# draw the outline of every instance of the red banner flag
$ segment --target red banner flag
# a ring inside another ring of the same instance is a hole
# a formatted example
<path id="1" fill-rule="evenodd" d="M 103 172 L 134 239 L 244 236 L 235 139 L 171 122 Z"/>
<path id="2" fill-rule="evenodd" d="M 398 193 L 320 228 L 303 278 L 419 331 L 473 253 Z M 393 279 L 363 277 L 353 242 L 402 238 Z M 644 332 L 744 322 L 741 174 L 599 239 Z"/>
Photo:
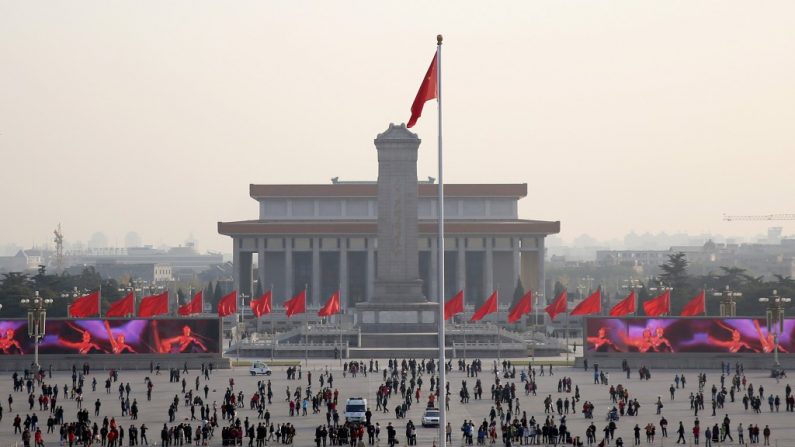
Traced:
<path id="1" fill-rule="evenodd" d="M 318 316 L 327 317 L 335 314 L 340 312 L 340 295 L 339 291 L 335 291 L 329 298 L 325 304 L 318 312 Z"/>
<path id="2" fill-rule="evenodd" d="M 523 315 L 528 314 L 532 311 L 532 291 L 528 291 L 517 303 L 508 315 L 507 319 L 508 323 L 514 323 L 520 320 Z"/>
<path id="3" fill-rule="evenodd" d="M 187 316 L 195 314 L 203 313 L 203 292 L 200 290 L 195 294 L 190 302 L 183 305 L 179 306 L 178 310 L 178 314 L 182 316 Z"/>
<path id="4" fill-rule="evenodd" d="M 699 294 L 688 302 L 684 307 L 681 313 L 681 316 L 696 316 L 702 314 L 706 314 L 705 303 L 705 292 L 703 289 Z"/>
<path id="5" fill-rule="evenodd" d="M 421 115 L 425 102 L 437 98 L 437 78 L 438 74 L 437 65 L 437 55 L 435 54 L 419 89 L 411 108 L 411 116 L 406 127 L 409 128 L 413 127 L 418 119 Z"/>
<path id="6" fill-rule="evenodd" d="M 478 321 L 487 315 L 493 313 L 498 312 L 498 292 L 495 290 L 486 301 L 473 315 L 469 321 Z"/>
<path id="7" fill-rule="evenodd" d="M 584 300 L 581 302 L 571 311 L 570 316 L 581 315 L 587 315 L 601 312 L 601 293 L 600 289 L 598 289 Z"/>
<path id="8" fill-rule="evenodd" d="M 636 310 L 636 298 L 634 290 L 632 290 L 629 295 L 612 307 L 608 315 L 618 317 L 634 313 Z"/>
<path id="9" fill-rule="evenodd" d="M 565 313 L 567 310 L 567 292 L 564 290 L 552 303 L 545 308 L 545 310 L 549 315 L 551 320 L 554 320 L 557 315 L 561 313 Z"/>
<path id="10" fill-rule="evenodd" d="M 258 318 L 262 316 L 270 313 L 272 309 L 272 292 L 268 291 L 259 298 L 250 302 L 250 306 L 254 315 Z"/>
<path id="11" fill-rule="evenodd" d="M 444 319 L 447 320 L 460 313 L 464 312 L 464 294 L 463 290 L 457 293 L 456 295 L 446 302 L 444 306 Z"/>
<path id="12" fill-rule="evenodd" d="M 286 311 L 286 315 L 288 318 L 296 314 L 302 313 L 306 313 L 306 291 L 305 289 L 283 304 Z"/>
<path id="13" fill-rule="evenodd" d="M 168 313 L 168 299 L 169 295 L 168 291 L 164 291 L 163 293 L 142 298 L 138 310 L 138 317 L 151 317 Z"/>
<path id="14" fill-rule="evenodd" d="M 643 303 L 644 312 L 645 312 L 647 316 L 659 316 L 665 314 L 670 313 L 670 290 L 665 290 L 665 292 L 658 296 L 654 298 Z"/>
<path id="15" fill-rule="evenodd" d="M 219 317 L 223 317 L 237 313 L 237 291 L 233 291 L 221 298 L 218 303 L 218 313 Z"/>
<path id="16" fill-rule="evenodd" d="M 74 300 L 68 307 L 68 313 L 71 318 L 83 318 L 99 314 L 99 303 L 100 295 L 98 291 L 80 297 Z"/>
<path id="17" fill-rule="evenodd" d="M 106 314 L 106 317 L 125 317 L 134 314 L 134 292 L 129 292 L 125 297 L 112 303 Z"/>

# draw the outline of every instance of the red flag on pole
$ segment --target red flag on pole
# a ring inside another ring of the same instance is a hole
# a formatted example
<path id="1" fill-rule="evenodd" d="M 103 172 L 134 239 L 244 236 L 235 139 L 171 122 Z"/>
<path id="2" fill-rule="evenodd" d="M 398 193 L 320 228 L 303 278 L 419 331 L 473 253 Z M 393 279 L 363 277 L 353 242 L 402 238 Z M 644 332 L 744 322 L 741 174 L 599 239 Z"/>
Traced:
<path id="1" fill-rule="evenodd" d="M 469 321 L 478 321 L 487 315 L 498 311 L 498 292 L 495 290 L 486 301 L 473 315 Z"/>
<path id="2" fill-rule="evenodd" d="M 296 314 L 302 313 L 306 313 L 306 291 L 305 289 L 283 304 L 286 311 L 286 315 L 288 318 Z"/>
<path id="3" fill-rule="evenodd" d="M 526 292 L 510 312 L 507 318 L 508 323 L 514 323 L 520 320 L 523 315 L 528 314 L 532 311 L 532 291 Z"/>
<path id="4" fill-rule="evenodd" d="M 168 291 L 164 291 L 163 293 L 142 298 L 142 299 L 139 305 L 138 314 L 139 317 L 151 317 L 168 313 Z"/>
<path id="5" fill-rule="evenodd" d="M 203 309 L 203 292 L 200 290 L 195 294 L 190 302 L 183 305 L 179 306 L 178 311 L 178 315 L 185 316 L 202 313 Z"/>
<path id="6" fill-rule="evenodd" d="M 571 311 L 570 316 L 581 315 L 587 315 L 601 312 L 601 293 L 600 289 L 598 289 L 584 300 L 581 302 Z"/>
<path id="7" fill-rule="evenodd" d="M 561 313 L 565 313 L 567 310 L 567 293 L 565 289 L 552 303 L 545 308 L 545 310 L 550 316 L 551 320 L 554 320 L 557 315 Z"/>
<path id="8" fill-rule="evenodd" d="M 665 292 L 658 296 L 654 298 L 643 303 L 644 312 L 645 312 L 647 316 L 659 316 L 670 312 L 670 290 L 665 290 Z"/>
<path id="9" fill-rule="evenodd" d="M 705 292 L 703 289 L 699 294 L 688 302 L 684 307 L 681 313 L 681 316 L 696 316 L 702 314 L 706 314 L 705 303 Z"/>
<path id="10" fill-rule="evenodd" d="M 340 292 L 336 290 L 329 298 L 325 304 L 318 312 L 318 316 L 325 317 L 330 316 L 336 314 L 340 312 Z"/>
<path id="11" fill-rule="evenodd" d="M 106 317 L 123 317 L 134 314 L 134 292 L 129 292 L 125 297 L 119 300 L 112 303 L 106 314 Z"/>
<path id="12" fill-rule="evenodd" d="M 250 306 L 254 315 L 258 318 L 262 316 L 270 313 L 272 309 L 272 292 L 268 291 L 259 298 L 250 302 Z"/>
<path id="13" fill-rule="evenodd" d="M 218 316 L 223 317 L 231 315 L 237 313 L 237 291 L 233 291 L 221 298 L 218 303 Z"/>
<path id="14" fill-rule="evenodd" d="M 69 305 L 68 312 L 69 316 L 73 318 L 83 318 L 99 314 L 99 291 L 97 291 L 80 297 L 76 299 Z"/>
<path id="15" fill-rule="evenodd" d="M 636 297 L 633 289 L 629 294 L 629 295 L 612 307 L 609 313 L 610 316 L 618 317 L 634 313 L 636 310 Z"/>
<path id="16" fill-rule="evenodd" d="M 464 312 L 464 293 L 462 289 L 452 298 L 445 303 L 444 308 L 444 319 L 447 320 L 460 313 Z"/>
<path id="17" fill-rule="evenodd" d="M 437 66 L 437 55 L 435 54 L 419 89 L 411 108 L 411 116 L 406 127 L 409 128 L 413 127 L 418 119 L 421 115 L 425 102 L 437 98 L 437 79 L 438 75 Z"/>

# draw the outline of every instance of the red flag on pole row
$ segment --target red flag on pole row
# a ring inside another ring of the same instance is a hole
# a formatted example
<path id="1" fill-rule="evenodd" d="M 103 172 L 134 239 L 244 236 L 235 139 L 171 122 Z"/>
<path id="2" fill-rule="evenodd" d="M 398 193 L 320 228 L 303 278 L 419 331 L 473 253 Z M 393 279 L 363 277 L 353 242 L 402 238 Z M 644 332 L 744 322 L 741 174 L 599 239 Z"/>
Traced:
<path id="1" fill-rule="evenodd" d="M 409 128 L 413 127 L 418 119 L 421 115 L 425 102 L 437 98 L 437 79 L 438 75 L 437 66 L 437 55 L 435 54 L 419 89 L 411 108 L 411 116 L 406 127 Z"/>
<path id="2" fill-rule="evenodd" d="M 554 320 L 557 315 L 561 313 L 565 313 L 567 310 L 567 293 L 565 289 L 552 303 L 545 308 L 545 310 L 550 316 L 551 320 Z"/>
<path id="3" fill-rule="evenodd" d="M 329 298 L 325 304 L 318 312 L 318 316 L 325 317 L 330 316 L 336 314 L 340 312 L 340 292 L 336 290 Z"/>
<path id="4" fill-rule="evenodd" d="M 283 304 L 286 311 L 286 315 L 288 318 L 296 314 L 302 313 L 306 313 L 306 289 L 305 289 Z"/>
<path id="5" fill-rule="evenodd" d="M 487 315 L 498 311 L 498 292 L 495 290 L 486 301 L 473 315 L 469 321 L 478 321 Z"/>
<path id="6" fill-rule="evenodd" d="M 195 294 L 190 302 L 183 305 L 179 306 L 178 310 L 178 314 L 182 316 L 187 316 L 201 313 L 203 310 L 203 292 L 200 290 Z"/>
<path id="7" fill-rule="evenodd" d="M 99 291 L 97 291 L 80 297 L 70 304 L 68 310 L 69 316 L 73 318 L 82 318 L 95 315 L 99 313 L 99 297 L 100 299 Z"/>
<path id="8" fill-rule="evenodd" d="M 233 291 L 221 298 L 218 303 L 218 309 L 217 309 L 219 317 L 223 317 L 231 315 L 237 313 L 237 291 Z"/>
<path id="9" fill-rule="evenodd" d="M 681 316 L 696 316 L 702 314 L 706 314 L 705 303 L 705 292 L 703 289 L 699 294 L 688 302 L 684 307 L 681 313 Z"/>
<path id="10" fill-rule="evenodd" d="M 662 294 L 654 298 L 643 303 L 644 312 L 645 312 L 647 316 L 659 316 L 670 312 L 670 290 L 665 290 Z"/>
<path id="11" fill-rule="evenodd" d="M 151 317 L 168 313 L 168 292 L 167 290 L 160 294 L 144 297 L 139 304 L 138 315 L 140 317 Z"/>
<path id="12" fill-rule="evenodd" d="M 507 319 L 508 323 L 514 323 L 520 320 L 523 315 L 528 314 L 532 311 L 532 291 L 528 291 L 528 292 L 524 294 L 513 309 L 509 312 Z"/>
<path id="13" fill-rule="evenodd" d="M 462 289 L 452 298 L 445 303 L 444 308 L 444 319 L 447 320 L 460 313 L 464 312 L 464 293 Z"/>
<path id="14" fill-rule="evenodd" d="M 636 297 L 633 289 L 629 294 L 629 295 L 612 307 L 609 313 L 610 316 L 618 317 L 634 313 L 636 310 Z"/>
<path id="15" fill-rule="evenodd" d="M 570 316 L 581 315 L 587 315 L 601 312 L 601 293 L 600 289 L 598 289 L 584 300 L 581 302 L 571 311 Z"/>
<path id="16" fill-rule="evenodd" d="M 258 318 L 262 316 L 270 313 L 272 309 L 272 292 L 268 291 L 259 298 L 250 302 L 250 306 L 254 315 Z"/>
<path id="17" fill-rule="evenodd" d="M 112 303 L 106 314 L 106 317 L 123 317 L 134 314 L 134 292 L 129 292 L 125 297 L 119 300 Z"/>

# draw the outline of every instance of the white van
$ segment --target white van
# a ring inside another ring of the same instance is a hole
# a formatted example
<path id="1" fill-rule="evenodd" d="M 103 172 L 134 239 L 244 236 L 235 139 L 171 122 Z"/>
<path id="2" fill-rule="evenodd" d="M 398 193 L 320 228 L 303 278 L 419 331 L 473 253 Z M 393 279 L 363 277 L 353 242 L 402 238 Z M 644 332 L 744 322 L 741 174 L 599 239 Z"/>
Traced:
<path id="1" fill-rule="evenodd" d="M 265 362 L 260 361 L 256 361 L 250 367 L 249 371 L 252 376 L 260 375 L 264 375 L 269 376 L 273 373 Z"/>
<path id="2" fill-rule="evenodd" d="M 346 419 L 350 422 L 366 422 L 366 418 L 365 414 L 367 410 L 367 400 L 360 397 L 353 397 L 348 399 L 347 398 L 344 415 Z"/>

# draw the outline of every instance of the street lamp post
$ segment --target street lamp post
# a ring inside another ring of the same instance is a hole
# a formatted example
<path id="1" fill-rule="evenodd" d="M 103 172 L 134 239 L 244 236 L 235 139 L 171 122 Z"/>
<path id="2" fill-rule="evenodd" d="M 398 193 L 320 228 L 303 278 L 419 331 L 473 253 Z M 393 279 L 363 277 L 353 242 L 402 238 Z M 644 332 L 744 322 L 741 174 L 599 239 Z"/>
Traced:
<path id="1" fill-rule="evenodd" d="M 241 337 L 241 329 L 245 327 L 244 320 L 243 308 L 245 305 L 245 298 L 249 298 L 249 296 L 242 293 L 238 295 L 240 299 L 239 314 L 239 320 L 235 330 L 237 342 L 236 343 L 236 362 L 239 366 L 240 358 L 240 346 L 242 338 Z"/>
<path id="2" fill-rule="evenodd" d="M 720 302 L 720 316 L 727 316 L 731 317 L 736 316 L 736 306 L 735 297 L 741 297 L 743 293 L 730 290 L 729 285 L 726 285 L 725 290 L 721 292 L 714 292 L 713 296 L 717 297 L 721 297 Z"/>
<path id="3" fill-rule="evenodd" d="M 24 298 L 20 300 L 20 303 L 28 308 L 27 316 L 28 326 L 28 335 L 34 339 L 34 372 L 38 372 L 40 369 L 38 350 L 40 340 L 45 334 L 46 312 L 46 306 L 52 303 L 52 299 L 40 297 L 37 290 L 33 298 Z"/>
<path id="4" fill-rule="evenodd" d="M 766 303 L 768 307 L 766 314 L 766 318 L 768 334 L 772 335 L 772 339 L 774 358 L 774 365 L 770 374 L 774 377 L 780 377 L 783 370 L 779 362 L 778 351 L 778 336 L 784 329 L 784 305 L 791 302 L 791 298 L 782 297 L 777 295 L 777 290 L 773 290 L 773 297 L 767 297 L 759 298 L 759 302 Z M 763 341 L 763 347 L 767 345 L 767 342 Z"/>

